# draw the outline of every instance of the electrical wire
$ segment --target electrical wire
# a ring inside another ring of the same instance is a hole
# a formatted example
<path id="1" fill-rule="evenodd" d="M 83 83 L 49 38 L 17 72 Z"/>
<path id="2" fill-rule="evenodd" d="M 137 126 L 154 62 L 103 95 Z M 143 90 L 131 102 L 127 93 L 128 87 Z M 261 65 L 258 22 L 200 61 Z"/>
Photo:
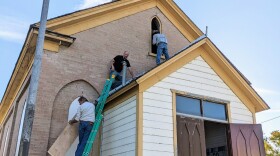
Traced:
<path id="1" fill-rule="evenodd" d="M 278 118 L 280 118 L 280 116 L 279 116 L 272 118 L 268 120 L 261 122 L 259 123 L 263 123 L 274 120 Z"/>

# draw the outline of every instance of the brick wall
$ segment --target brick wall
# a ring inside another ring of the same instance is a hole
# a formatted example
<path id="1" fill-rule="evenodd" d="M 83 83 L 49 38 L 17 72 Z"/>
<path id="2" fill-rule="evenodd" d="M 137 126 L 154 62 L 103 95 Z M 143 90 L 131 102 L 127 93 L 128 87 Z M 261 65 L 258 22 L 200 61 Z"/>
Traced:
<path id="1" fill-rule="evenodd" d="M 45 155 L 48 149 L 62 130 L 66 122 L 68 108 L 72 99 L 80 90 L 74 93 L 75 87 L 70 87 L 69 90 L 61 92 L 61 89 L 66 85 L 77 80 L 82 80 L 88 83 L 100 94 L 104 83 L 107 76 L 109 63 L 115 55 L 121 54 L 126 50 L 130 52 L 129 60 L 136 74 L 151 69 L 156 65 L 155 61 L 155 57 L 147 55 L 151 48 L 151 20 L 156 14 L 161 21 L 163 34 L 165 33 L 169 42 L 169 54 L 172 55 L 190 43 L 157 8 L 153 8 L 97 27 L 74 35 L 77 39 L 71 47 L 60 47 L 59 53 L 45 51 L 42 62 L 42 71 L 40 80 L 35 117 L 30 148 L 30 155 Z M 84 89 L 84 93 L 89 94 L 90 90 Z M 59 96 L 62 98 L 59 102 L 55 98 Z M 61 124 L 63 126 L 55 127 Z M 97 95 L 96 92 L 93 97 Z"/>

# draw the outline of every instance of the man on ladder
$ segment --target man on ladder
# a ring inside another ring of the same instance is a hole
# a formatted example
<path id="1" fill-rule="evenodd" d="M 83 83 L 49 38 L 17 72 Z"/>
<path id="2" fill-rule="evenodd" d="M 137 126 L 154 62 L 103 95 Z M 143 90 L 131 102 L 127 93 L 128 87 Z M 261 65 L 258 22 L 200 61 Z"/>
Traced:
<path id="1" fill-rule="evenodd" d="M 78 100 L 78 101 L 80 105 L 78 109 L 76 114 L 73 119 L 69 121 L 70 126 L 71 125 L 78 122 L 79 120 L 79 143 L 77 147 L 77 149 L 75 153 L 75 156 L 82 156 L 84 149 L 87 143 L 87 141 L 90 135 L 95 119 L 95 108 L 94 104 L 90 103 L 84 96 L 81 96 Z"/>
<path id="2" fill-rule="evenodd" d="M 124 65 L 123 64 L 124 61 L 126 64 L 126 66 L 128 70 L 132 77 L 133 78 L 135 77 L 133 71 L 130 69 L 131 67 L 130 63 L 128 59 L 129 53 L 128 51 L 124 51 L 123 55 L 117 55 L 112 61 L 112 63 L 110 69 L 110 75 L 115 74 L 115 80 L 112 85 L 111 89 L 113 89 L 117 87 L 122 84 L 122 81 L 123 77 L 121 76 L 121 72 L 125 72 L 123 70 Z"/>
<path id="3" fill-rule="evenodd" d="M 99 98 L 98 103 L 96 109 L 92 103 L 89 103 L 85 97 L 81 97 L 79 98 L 79 102 L 81 106 L 79 107 L 74 119 L 69 121 L 70 125 L 79 121 L 80 121 L 79 130 L 79 143 L 76 151 L 75 156 L 88 156 L 91 150 L 92 146 L 93 143 L 95 139 L 103 117 L 102 113 L 107 99 L 109 95 L 109 92 L 116 77 L 118 77 L 122 78 L 119 72 L 121 72 L 123 68 L 118 66 L 123 65 L 130 67 L 129 61 L 127 59 L 129 53 L 125 51 L 123 56 L 119 56 L 115 57 L 112 65 L 111 66 L 110 78 L 106 80 L 104 87 L 101 94 Z M 131 75 L 132 75 L 133 78 L 134 76 L 133 72 L 129 69 Z M 123 64 L 124 60 L 127 63 Z"/>
<path id="4" fill-rule="evenodd" d="M 92 103 L 89 103 L 85 97 L 80 97 L 79 100 L 78 100 L 81 106 L 78 109 L 77 113 L 74 117 L 74 119 L 69 121 L 70 125 L 79 121 L 80 121 L 79 130 L 79 143 L 76 151 L 75 156 L 88 156 L 90 153 L 93 144 L 97 134 L 99 128 L 103 117 L 102 113 L 111 88 L 112 84 L 115 79 L 115 73 L 111 74 L 109 79 L 107 79 L 104 85 L 104 87 L 98 101 L 96 108 L 95 107 Z"/>

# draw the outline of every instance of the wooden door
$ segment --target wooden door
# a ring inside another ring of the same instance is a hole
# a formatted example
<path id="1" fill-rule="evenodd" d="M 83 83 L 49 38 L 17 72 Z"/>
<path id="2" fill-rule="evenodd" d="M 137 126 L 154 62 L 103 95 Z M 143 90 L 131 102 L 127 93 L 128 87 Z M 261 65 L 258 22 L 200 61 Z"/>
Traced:
<path id="1" fill-rule="evenodd" d="M 229 130 L 230 134 L 229 134 L 231 142 L 230 141 L 231 147 L 231 152 L 232 156 L 265 156 L 264 144 L 263 139 L 263 135 L 262 128 L 260 124 L 230 124 L 229 126 Z"/>
<path id="2" fill-rule="evenodd" d="M 205 137 L 204 127 L 204 123 L 203 120 L 186 117 L 181 116 L 177 116 L 177 138 L 178 152 L 178 156 L 206 156 Z"/>

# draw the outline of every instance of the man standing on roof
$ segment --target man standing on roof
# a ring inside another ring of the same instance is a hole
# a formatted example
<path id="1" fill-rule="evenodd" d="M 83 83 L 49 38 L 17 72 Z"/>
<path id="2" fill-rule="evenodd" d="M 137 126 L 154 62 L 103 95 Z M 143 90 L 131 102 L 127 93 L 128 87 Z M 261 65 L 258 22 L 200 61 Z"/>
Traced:
<path id="1" fill-rule="evenodd" d="M 95 120 L 95 108 L 94 104 L 90 103 L 85 97 L 81 96 L 78 100 L 78 101 L 80 105 L 73 119 L 69 121 L 70 126 L 71 125 L 78 122 L 79 120 L 79 143 L 77 147 L 77 149 L 75 153 L 75 156 L 82 156 L 83 152 L 90 134 L 93 127 L 93 124 Z"/>
<path id="2" fill-rule="evenodd" d="M 165 35 L 160 33 L 159 30 L 154 30 L 153 41 L 153 45 L 157 45 L 157 53 L 156 62 L 158 66 L 160 63 L 161 55 L 164 54 L 166 60 L 170 59 L 169 58 L 167 43 L 167 39 L 166 39 Z"/>
<path id="3" fill-rule="evenodd" d="M 122 73 L 123 67 L 123 62 L 125 61 L 127 68 L 133 79 L 134 77 L 134 75 L 131 69 L 130 70 L 131 66 L 130 63 L 127 58 L 128 58 L 129 54 L 129 52 L 125 51 L 124 51 L 123 55 L 118 55 L 115 57 L 114 58 L 111 65 L 110 71 L 110 75 L 115 74 L 115 81 L 113 85 L 112 84 L 112 89 L 115 88 L 121 84 L 122 80 L 121 71 Z"/>

